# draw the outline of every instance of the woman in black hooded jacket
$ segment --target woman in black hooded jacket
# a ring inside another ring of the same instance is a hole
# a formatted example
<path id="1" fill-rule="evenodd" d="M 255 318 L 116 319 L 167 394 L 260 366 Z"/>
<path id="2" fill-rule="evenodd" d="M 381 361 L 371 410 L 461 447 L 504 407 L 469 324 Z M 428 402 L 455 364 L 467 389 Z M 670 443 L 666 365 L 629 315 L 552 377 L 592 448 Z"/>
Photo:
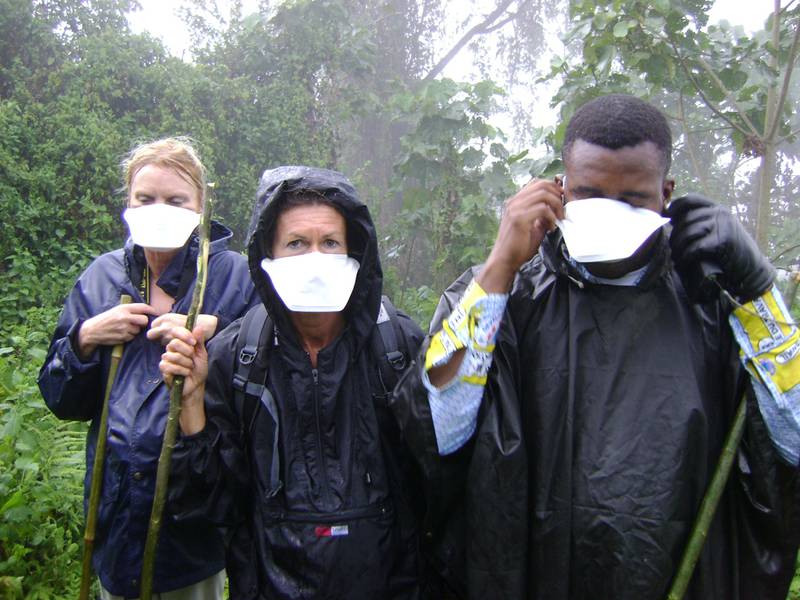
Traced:
<path id="1" fill-rule="evenodd" d="M 250 228 L 248 253 L 251 276 L 267 310 L 272 330 L 262 335 L 257 360 L 266 360 L 265 393 L 261 403 L 249 396 L 242 406 L 234 401 L 234 379 L 242 320 L 233 323 L 209 344 L 205 385 L 206 352 L 185 329 L 169 347 L 161 366 L 165 376 L 186 375 L 181 426 L 184 436 L 176 449 L 175 460 L 185 463 L 171 483 L 171 498 L 185 518 L 198 511 L 231 528 L 232 541 L 228 564 L 232 598 L 333 598 L 364 599 L 417 598 L 420 594 L 417 528 L 411 479 L 413 468 L 389 408 L 390 399 L 381 380 L 381 359 L 372 342 L 381 308 L 382 275 L 374 226 L 368 211 L 348 181 L 337 172 L 305 167 L 283 167 L 263 173 Z M 301 312 L 287 309 L 286 290 L 266 272 L 270 259 L 311 253 L 340 254 L 345 253 L 359 264 L 355 281 L 343 311 Z M 402 314 L 392 321 L 401 349 L 413 356 L 422 340 L 421 330 Z"/>

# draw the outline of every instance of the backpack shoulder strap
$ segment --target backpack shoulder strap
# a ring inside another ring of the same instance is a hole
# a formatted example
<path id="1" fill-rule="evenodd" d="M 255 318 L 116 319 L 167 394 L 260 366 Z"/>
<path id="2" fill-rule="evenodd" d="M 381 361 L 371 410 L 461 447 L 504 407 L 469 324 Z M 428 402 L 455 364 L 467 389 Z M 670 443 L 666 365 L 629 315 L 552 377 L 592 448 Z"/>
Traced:
<path id="1" fill-rule="evenodd" d="M 269 337 L 272 332 L 272 323 L 263 304 L 259 303 L 248 311 L 243 318 L 241 325 L 236 347 L 235 366 L 233 377 L 234 399 L 234 407 L 239 417 L 245 431 L 249 435 L 253 425 L 258 402 L 247 401 L 247 396 L 259 398 L 263 392 L 264 388 L 267 364 L 265 358 Z"/>
<path id="2" fill-rule="evenodd" d="M 405 369 L 407 364 L 407 357 L 400 347 L 400 339 L 396 330 L 399 326 L 397 313 L 396 309 L 387 296 L 383 295 L 375 330 L 372 336 L 372 348 L 375 355 L 378 359 L 379 373 L 384 394 L 389 395 Z"/>
<path id="3" fill-rule="evenodd" d="M 262 406 L 267 410 L 273 427 L 259 431 L 259 435 L 272 436 L 272 455 L 270 471 L 269 494 L 274 496 L 281 489 L 280 472 L 279 445 L 280 425 L 277 405 L 267 385 L 268 359 L 273 331 L 273 324 L 263 304 L 259 304 L 249 310 L 243 318 L 237 342 L 233 381 L 235 409 L 239 417 L 242 437 L 249 448 L 255 419 Z"/>

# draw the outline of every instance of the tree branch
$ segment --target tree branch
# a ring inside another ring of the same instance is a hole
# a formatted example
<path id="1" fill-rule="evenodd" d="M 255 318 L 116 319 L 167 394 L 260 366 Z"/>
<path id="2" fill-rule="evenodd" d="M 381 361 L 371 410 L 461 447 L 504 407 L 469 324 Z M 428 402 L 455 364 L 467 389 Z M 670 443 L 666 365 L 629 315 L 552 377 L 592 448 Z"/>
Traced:
<path id="1" fill-rule="evenodd" d="M 680 121 L 683 128 L 686 141 L 686 148 L 695 171 L 697 178 L 701 185 L 705 196 L 710 197 L 711 195 L 708 188 L 706 178 L 702 176 L 702 172 L 694 150 L 688 127 L 686 121 L 683 93 L 679 93 L 679 101 Z"/>
<path id="2" fill-rule="evenodd" d="M 485 34 L 491 33 L 504 27 L 518 17 L 518 13 L 516 12 L 508 15 L 507 17 L 496 24 L 486 28 L 482 33 Z"/>
<path id="3" fill-rule="evenodd" d="M 727 116 L 708 98 L 688 67 L 683 57 L 674 42 L 670 37 L 666 37 L 666 41 L 670 44 L 677 59 L 682 69 L 685 73 L 707 107 L 715 114 L 729 124 L 732 128 L 737 130 L 746 136 L 752 135 L 748 131 Z"/>
<path id="4" fill-rule="evenodd" d="M 175 443 L 180 415 L 184 376 L 175 376 L 170 393 L 169 406 L 166 425 L 157 467 L 155 489 L 149 524 L 143 553 L 140 596 L 141 600 L 151 600 L 154 574 L 156 553 L 168 488 L 172 453 Z M 206 287 L 207 277 L 211 219 L 213 200 L 210 193 L 205 202 L 199 228 L 199 245 L 197 259 L 197 271 L 191 303 L 184 326 L 191 331 L 200 312 Z M 207 185 L 212 188 L 212 184 Z"/>
<path id="5" fill-rule="evenodd" d="M 689 129 L 690 132 L 694 134 L 695 133 L 699 134 L 700 133 L 707 133 L 718 132 L 727 130 L 727 128 L 722 126 L 718 127 L 701 127 Z"/>
<path id="6" fill-rule="evenodd" d="M 795 250 L 800 249 L 800 244 L 796 244 L 785 249 L 780 251 L 769 258 L 770 262 L 774 263 L 778 259 Z"/>
<path id="7" fill-rule="evenodd" d="M 88 600 L 90 593 L 91 582 L 92 558 L 96 533 L 97 519 L 102 488 L 108 425 L 109 399 L 111 390 L 115 381 L 118 367 L 122 357 L 124 344 L 120 343 L 114 346 L 111 353 L 110 365 L 106 384 L 97 435 L 92 473 L 84 538 L 84 551 L 82 559 L 82 574 L 79 600 Z M 132 297 L 123 293 L 120 298 L 120 305 L 132 303 Z"/>
<path id="8" fill-rule="evenodd" d="M 463 48 L 474 37 L 481 34 L 487 33 L 494 24 L 515 0 L 502 0 L 502 2 L 488 15 L 479 23 L 469 29 L 431 70 L 422 80 L 422 82 L 430 81 L 440 74 L 449 63 Z"/>
<path id="9" fill-rule="evenodd" d="M 800 45 L 800 27 L 796 25 L 794 36 L 787 61 L 786 72 L 783 80 L 781 92 L 779 99 L 776 105 L 773 121 L 770 126 L 766 138 L 771 139 L 775 134 L 777 130 L 783 105 L 785 103 L 788 93 L 789 85 Z M 776 52 L 779 50 L 776 47 Z M 777 15 L 774 17 L 777 19 Z"/>
<path id="10" fill-rule="evenodd" d="M 800 133 L 800 128 L 797 128 L 785 136 L 779 139 L 776 143 L 776 145 L 778 145 L 786 141 L 790 138 L 796 136 Z"/>
<path id="11" fill-rule="evenodd" d="M 781 9 L 781 13 L 785 13 L 786 12 L 791 8 L 792 4 L 794 4 L 796 0 L 790 0 L 792 1 L 788 2 L 786 6 L 785 6 Z"/>
<path id="12" fill-rule="evenodd" d="M 740 106 L 734 97 L 708 63 L 703 58 L 698 57 L 698 61 L 699 63 L 709 75 L 722 92 L 724 93 L 728 101 L 731 102 L 736 109 L 742 119 L 750 129 L 753 136 L 760 137 L 758 131 L 748 117 L 745 111 Z"/>
<path id="13" fill-rule="evenodd" d="M 780 49 L 780 23 L 778 17 L 781 8 L 780 4 L 782 0 L 774 0 L 772 16 L 773 16 L 771 39 L 774 52 L 769 54 L 769 65 L 770 69 L 777 73 L 780 73 L 779 55 Z M 777 81 L 772 80 L 769 84 L 767 92 L 764 121 L 763 126 L 763 141 L 772 140 L 767 135 L 770 130 L 773 120 L 777 120 L 778 111 L 774 108 L 777 95 Z"/>
<path id="14" fill-rule="evenodd" d="M 682 600 L 689 585 L 693 573 L 709 531 L 712 522 L 730 474 L 744 430 L 747 404 L 746 397 L 742 395 L 731 427 L 726 436 L 720 458 L 704 495 L 689 538 L 683 553 L 678 569 L 667 596 L 667 600 Z"/>

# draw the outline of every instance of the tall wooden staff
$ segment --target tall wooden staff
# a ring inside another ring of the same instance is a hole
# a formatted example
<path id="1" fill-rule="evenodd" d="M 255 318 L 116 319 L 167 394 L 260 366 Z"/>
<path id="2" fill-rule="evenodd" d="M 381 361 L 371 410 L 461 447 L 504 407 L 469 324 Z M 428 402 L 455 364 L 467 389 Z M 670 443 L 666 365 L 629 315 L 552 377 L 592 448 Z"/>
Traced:
<path id="1" fill-rule="evenodd" d="M 143 554 L 143 563 L 141 579 L 141 600 L 151 600 L 156 549 L 161 525 L 161 520 L 167 492 L 172 453 L 175 442 L 180 413 L 184 380 L 183 376 L 176 376 L 173 382 L 165 431 L 157 469 L 155 491 L 148 531 Z M 201 308 L 206 285 L 208 261 L 211 216 L 213 200 L 211 196 L 212 184 L 209 184 L 209 192 L 204 207 L 200 224 L 199 250 L 197 260 L 197 275 L 190 308 L 185 325 L 188 330 L 192 330 Z"/>
<path id="2" fill-rule="evenodd" d="M 702 502 L 677 572 L 667 596 L 667 600 L 682 600 L 690 582 L 698 559 L 702 550 L 712 521 L 723 493 L 733 465 L 744 430 L 746 413 L 746 396 L 743 396 L 738 406 L 733 422 L 725 440 L 721 456 L 711 481 L 707 489 Z M 794 293 L 789 297 L 788 308 L 790 312 L 794 299 Z"/>
<path id="3" fill-rule="evenodd" d="M 109 396 L 115 380 L 118 367 L 122 356 L 124 344 L 120 343 L 113 346 L 109 371 L 108 373 L 97 436 L 90 488 L 89 503 L 84 536 L 84 549 L 82 563 L 82 574 L 79 600 L 88 600 L 91 583 L 92 561 L 93 550 L 96 532 L 96 525 L 100 495 L 102 488 L 105 452 L 107 437 L 108 413 Z M 132 297 L 123 293 L 120 297 L 120 305 L 132 303 Z"/>
<path id="4" fill-rule="evenodd" d="M 727 435 L 719 462 L 705 494 L 692 531 L 676 575 L 667 597 L 668 600 L 682 600 L 685 594 L 706 539 L 712 521 L 725 488 L 744 430 L 746 411 L 746 400 L 744 396 L 740 402 L 731 428 Z"/>

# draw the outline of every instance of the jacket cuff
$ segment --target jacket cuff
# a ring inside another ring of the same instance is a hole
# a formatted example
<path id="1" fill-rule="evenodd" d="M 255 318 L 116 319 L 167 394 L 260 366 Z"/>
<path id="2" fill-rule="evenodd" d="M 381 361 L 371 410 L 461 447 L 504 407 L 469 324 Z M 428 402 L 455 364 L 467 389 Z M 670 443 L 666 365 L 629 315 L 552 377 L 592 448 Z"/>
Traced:
<path id="1" fill-rule="evenodd" d="M 88 358 L 84 360 L 81 356 L 79 350 L 79 342 L 78 337 L 80 329 L 84 322 L 84 319 L 77 319 L 67 332 L 66 337 L 68 341 L 68 350 L 66 358 L 71 367 L 78 371 L 82 371 L 94 366 L 100 362 L 100 353 L 99 346 L 90 354 Z"/>
<path id="2" fill-rule="evenodd" d="M 216 336 L 220 332 L 226 328 L 232 321 L 231 319 L 221 313 L 215 315 L 218 320 L 216 329 L 212 338 Z"/>
<path id="3" fill-rule="evenodd" d="M 740 349 L 740 358 L 750 375 L 758 405 L 773 442 L 784 460 L 795 466 L 800 460 L 800 332 L 783 300 L 776 286 L 768 292 L 754 300 L 736 308 L 730 316 L 729 321 Z"/>
<path id="4" fill-rule="evenodd" d="M 211 440 L 211 435 L 208 424 L 208 420 L 206 420 L 205 426 L 199 431 L 193 434 L 185 435 L 179 431 L 178 439 L 176 446 L 185 444 L 188 445 L 193 445 L 205 443 Z"/>

